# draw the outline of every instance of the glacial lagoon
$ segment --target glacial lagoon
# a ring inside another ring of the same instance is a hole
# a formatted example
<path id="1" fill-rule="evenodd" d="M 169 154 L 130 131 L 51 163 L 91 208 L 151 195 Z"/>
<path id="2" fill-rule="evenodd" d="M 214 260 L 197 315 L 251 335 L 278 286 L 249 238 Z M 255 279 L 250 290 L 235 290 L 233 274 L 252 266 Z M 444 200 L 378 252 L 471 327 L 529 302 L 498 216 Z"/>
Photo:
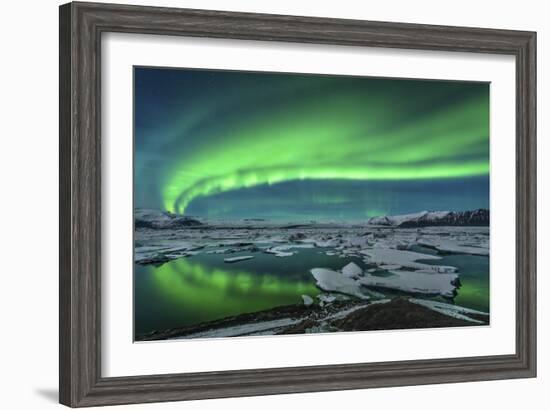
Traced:
<path id="1" fill-rule="evenodd" d="M 410 272 L 423 272 L 426 266 L 399 266 L 400 260 L 382 262 L 368 255 L 368 249 L 373 248 L 407 244 L 407 250 L 393 250 L 398 255 L 404 253 L 419 254 L 414 263 L 436 267 L 452 267 L 459 280 L 453 296 L 424 293 L 393 285 L 375 286 L 358 286 L 359 291 L 371 302 L 392 300 L 401 296 L 441 303 L 445 306 L 455 306 L 489 314 L 489 256 L 442 251 L 424 245 L 426 241 L 409 242 L 411 237 L 432 238 L 441 234 L 447 242 L 449 237 L 468 237 L 467 244 L 484 239 L 489 228 L 451 228 L 425 229 L 425 235 L 418 235 L 418 230 L 366 230 L 362 228 L 326 228 L 288 229 L 272 228 L 262 231 L 261 237 L 254 236 L 254 229 L 247 227 L 226 232 L 218 228 L 211 230 L 188 230 L 190 237 L 176 237 L 172 242 L 160 237 L 142 237 L 142 247 L 137 247 L 139 258 L 146 258 L 163 248 L 166 260 L 158 260 L 154 263 L 136 263 L 134 275 L 134 326 L 136 336 L 170 329 L 187 328 L 224 319 L 286 306 L 301 306 L 308 297 L 317 305 L 329 297 L 347 299 L 346 295 L 323 287 L 310 272 L 316 267 L 332 272 L 341 272 L 346 265 L 353 263 L 370 278 L 371 282 L 365 282 L 363 274 L 355 279 L 368 283 L 376 283 L 376 278 L 391 278 L 397 274 L 406 275 Z M 297 232 L 301 233 L 298 240 L 288 241 L 281 239 L 291 237 Z M 367 235 L 371 242 L 359 240 Z M 179 247 L 175 250 L 172 243 L 179 243 Z M 344 238 L 347 232 L 348 238 L 335 240 L 339 236 Z M 322 326 L 312 330 L 323 331 Z M 250 257 L 244 261 L 239 257 Z"/>

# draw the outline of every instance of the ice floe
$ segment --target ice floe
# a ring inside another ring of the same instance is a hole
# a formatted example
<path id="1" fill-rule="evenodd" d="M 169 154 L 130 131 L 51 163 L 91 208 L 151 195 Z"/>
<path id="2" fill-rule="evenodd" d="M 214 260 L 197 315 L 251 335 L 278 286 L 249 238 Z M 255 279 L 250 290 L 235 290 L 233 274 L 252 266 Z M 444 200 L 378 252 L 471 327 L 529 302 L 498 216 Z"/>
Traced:
<path id="1" fill-rule="evenodd" d="M 343 267 L 342 269 L 342 273 L 345 277 L 352 278 L 356 278 L 360 276 L 363 272 L 361 268 L 356 264 L 354 262 L 350 262 L 350 263 Z"/>
<path id="2" fill-rule="evenodd" d="M 320 303 L 331 303 L 338 299 L 337 298 L 335 295 L 328 294 L 326 293 L 322 293 L 317 296 L 318 300 L 319 298 Z"/>
<path id="3" fill-rule="evenodd" d="M 488 256 L 489 254 L 488 242 L 486 243 L 478 242 L 476 246 L 460 243 L 455 240 L 440 238 L 420 238 L 416 243 L 421 246 L 435 249 L 443 253 L 468 254 L 484 256 Z"/>
<path id="4" fill-rule="evenodd" d="M 251 259 L 255 257 L 253 256 L 250 255 L 246 256 L 240 256 L 234 257 L 224 258 L 224 262 L 229 263 L 233 263 Z"/>
<path id="5" fill-rule="evenodd" d="M 367 261 L 379 265 L 390 265 L 394 264 L 409 268 L 416 269 L 431 270 L 437 272 L 455 272 L 457 267 L 437 265 L 432 265 L 416 262 L 418 260 L 438 260 L 442 257 L 415 252 L 384 248 L 372 248 L 374 249 L 364 250 L 360 252 L 367 257 Z"/>
<path id="6" fill-rule="evenodd" d="M 391 275 L 387 276 L 377 276 L 368 274 L 358 279 L 358 283 L 371 287 L 387 288 L 412 293 L 419 293 L 429 295 L 439 295 L 451 298 L 455 296 L 455 290 L 458 284 L 458 275 L 454 273 L 440 273 L 420 271 L 391 271 Z"/>
<path id="7" fill-rule="evenodd" d="M 341 293 L 354 296 L 360 299 L 369 299 L 369 296 L 365 295 L 360 289 L 360 284 L 350 278 L 343 276 L 342 273 L 323 268 L 315 268 L 310 270 L 311 273 L 315 279 L 318 287 L 324 291 Z"/>
<path id="8" fill-rule="evenodd" d="M 313 304 L 314 302 L 313 298 L 312 298 L 308 295 L 301 295 L 303 302 L 305 306 L 309 306 Z"/>
<path id="9" fill-rule="evenodd" d="M 295 252 L 289 252 L 289 250 L 296 248 L 313 248 L 313 244 L 290 244 L 286 245 L 280 245 L 273 247 L 268 248 L 263 251 L 266 253 L 273 254 L 278 257 L 284 257 L 293 256 Z"/>

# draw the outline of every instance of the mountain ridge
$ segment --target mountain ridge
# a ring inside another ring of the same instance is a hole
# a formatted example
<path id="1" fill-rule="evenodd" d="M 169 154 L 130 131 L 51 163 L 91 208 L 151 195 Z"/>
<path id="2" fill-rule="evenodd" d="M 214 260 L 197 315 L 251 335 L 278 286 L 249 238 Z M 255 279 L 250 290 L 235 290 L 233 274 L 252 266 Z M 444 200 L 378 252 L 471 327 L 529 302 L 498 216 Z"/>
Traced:
<path id="1" fill-rule="evenodd" d="M 368 225 L 385 226 L 408 228 L 434 226 L 489 226 L 490 217 L 490 213 L 488 209 L 480 208 L 481 209 L 462 211 L 424 211 L 417 213 L 410 214 L 381 216 L 369 218 L 367 222 Z"/>

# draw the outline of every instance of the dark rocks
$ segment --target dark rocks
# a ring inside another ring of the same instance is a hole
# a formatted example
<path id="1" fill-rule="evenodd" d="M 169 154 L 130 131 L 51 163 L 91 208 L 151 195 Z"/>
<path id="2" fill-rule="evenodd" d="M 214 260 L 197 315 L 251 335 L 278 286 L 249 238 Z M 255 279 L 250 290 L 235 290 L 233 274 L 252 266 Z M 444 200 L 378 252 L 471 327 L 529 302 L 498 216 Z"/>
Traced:
<path id="1" fill-rule="evenodd" d="M 300 241 L 306 239 L 307 236 L 303 233 L 302 232 L 298 232 L 290 235 L 288 239 L 289 241 L 294 242 Z"/>
<path id="2" fill-rule="evenodd" d="M 254 313 L 245 313 L 238 315 L 198 324 L 179 328 L 174 328 L 163 330 L 159 330 L 140 335 L 136 335 L 136 341 L 164 340 L 173 338 L 184 337 L 192 338 L 193 335 L 201 332 L 227 328 L 233 326 L 237 326 L 281 319 L 284 318 L 298 318 L 303 317 L 313 311 L 318 310 L 318 305 L 307 306 L 300 304 L 278 307 Z"/>
<path id="3" fill-rule="evenodd" d="M 135 229 L 178 229 L 192 227 L 198 227 L 203 225 L 201 222 L 194 218 L 182 215 L 178 215 L 168 212 L 164 212 L 156 210 L 136 209 L 134 212 L 134 223 Z"/>
<path id="4" fill-rule="evenodd" d="M 471 326 L 476 324 L 442 314 L 417 304 L 411 303 L 405 298 L 397 298 L 388 303 L 373 305 L 355 311 L 351 313 L 344 318 L 330 323 L 341 331 L 391 330 L 396 329 L 430 328 L 464 326 Z M 488 320 L 485 316 L 483 320 Z"/>
<path id="5" fill-rule="evenodd" d="M 136 218 L 134 222 L 135 229 L 141 229 L 145 228 L 150 229 L 154 229 L 154 224 L 150 221 L 145 220 Z"/>
<path id="6" fill-rule="evenodd" d="M 142 258 L 138 260 L 135 261 L 136 264 L 143 265 L 150 265 L 148 264 L 154 265 L 158 267 L 171 260 L 172 258 L 168 257 L 162 253 L 158 253 L 153 256 L 146 258 Z"/>
<path id="7" fill-rule="evenodd" d="M 205 331 L 219 330 L 222 336 L 225 329 L 237 326 L 267 322 L 282 319 L 293 319 L 294 323 L 281 326 L 273 330 L 273 334 L 302 334 L 310 332 L 319 332 L 321 328 L 324 332 L 381 330 L 470 326 L 488 324 L 488 316 L 473 314 L 468 315 L 483 322 L 479 324 L 448 316 L 415 303 L 409 302 L 406 297 L 397 297 L 391 301 L 379 304 L 353 300 L 345 301 L 335 301 L 324 306 L 317 304 L 307 306 L 300 304 L 278 307 L 254 313 L 248 313 L 186 327 L 169 329 L 136 336 L 137 341 L 168 339 L 182 337 L 191 338 Z M 335 319 L 333 315 L 346 310 L 352 310 L 346 316 Z M 361 305 L 365 307 L 353 310 L 353 308 Z"/>

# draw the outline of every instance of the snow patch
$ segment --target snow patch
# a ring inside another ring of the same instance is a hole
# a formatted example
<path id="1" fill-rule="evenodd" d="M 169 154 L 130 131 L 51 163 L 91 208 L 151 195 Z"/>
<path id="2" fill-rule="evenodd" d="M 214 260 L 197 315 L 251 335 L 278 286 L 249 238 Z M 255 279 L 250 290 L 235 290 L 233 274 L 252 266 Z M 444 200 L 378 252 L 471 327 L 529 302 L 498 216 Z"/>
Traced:
<path id="1" fill-rule="evenodd" d="M 305 306 L 309 306 L 313 304 L 314 300 L 308 295 L 301 295 L 303 302 Z"/>
<path id="2" fill-rule="evenodd" d="M 428 300 L 419 299 L 415 299 L 411 298 L 409 301 L 416 304 L 420 305 L 448 316 L 467 321 L 477 323 L 483 323 L 485 322 L 467 316 L 467 314 L 485 315 L 488 316 L 489 314 L 485 312 L 479 311 L 472 309 L 454 305 L 447 304 L 440 302 Z"/>

